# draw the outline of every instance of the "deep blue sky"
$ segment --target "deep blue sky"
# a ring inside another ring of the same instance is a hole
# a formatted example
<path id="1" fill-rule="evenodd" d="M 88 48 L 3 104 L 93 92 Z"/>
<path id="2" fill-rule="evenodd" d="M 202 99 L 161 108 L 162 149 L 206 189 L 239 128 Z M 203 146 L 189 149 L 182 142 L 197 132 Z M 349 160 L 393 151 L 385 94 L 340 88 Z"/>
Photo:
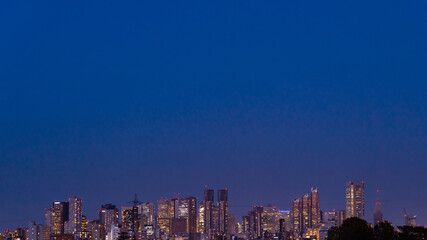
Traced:
<path id="1" fill-rule="evenodd" d="M 119 205 L 131 200 L 135 191 L 144 202 L 179 193 L 201 197 L 205 184 L 215 189 L 229 187 L 230 211 L 240 216 L 256 204 L 272 204 L 288 210 L 292 200 L 309 191 L 312 186 L 319 187 L 321 210 L 343 209 L 345 204 L 345 181 L 364 180 L 366 184 L 366 217 L 371 222 L 375 199 L 375 189 L 380 188 L 385 218 L 397 224 L 403 224 L 403 208 L 418 215 L 419 224 L 427 224 L 427 156 L 426 135 L 427 22 L 425 1 L 389 1 L 385 3 L 368 1 L 52 1 L 1 1 L 0 6 L 0 174 L 0 229 L 26 226 L 29 220 L 43 221 L 44 208 L 76 194 L 84 199 L 84 214 L 94 220 L 101 204 L 109 202 Z"/>

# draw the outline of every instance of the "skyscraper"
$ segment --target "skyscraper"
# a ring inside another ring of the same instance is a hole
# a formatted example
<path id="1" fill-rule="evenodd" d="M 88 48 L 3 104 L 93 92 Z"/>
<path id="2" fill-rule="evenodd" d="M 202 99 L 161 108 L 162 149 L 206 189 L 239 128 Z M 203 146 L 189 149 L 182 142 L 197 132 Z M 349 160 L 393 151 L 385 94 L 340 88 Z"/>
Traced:
<path id="1" fill-rule="evenodd" d="M 278 232 L 278 228 L 279 224 L 278 219 L 278 212 L 276 208 L 276 207 L 270 205 L 270 204 L 265 207 L 263 207 L 262 222 L 263 228 L 262 226 L 263 231 L 267 231 L 269 233 L 274 233 Z"/>
<path id="2" fill-rule="evenodd" d="M 187 213 L 187 232 L 190 233 L 195 233 L 197 229 L 197 198 L 193 197 L 189 197 L 186 199 L 188 208 Z"/>
<path id="3" fill-rule="evenodd" d="M 354 217 L 358 217 L 359 218 L 364 219 L 364 182 L 348 182 L 346 185 L 346 218 Z"/>
<path id="4" fill-rule="evenodd" d="M 80 198 L 74 197 L 69 199 L 69 217 L 68 224 L 69 228 L 67 232 L 68 233 L 72 234 L 79 233 L 81 232 L 82 222 L 82 199 Z"/>
<path id="5" fill-rule="evenodd" d="M 253 238 L 257 238 L 262 237 L 263 231 L 263 221 L 262 217 L 263 213 L 263 206 L 254 206 L 253 209 L 253 211 L 248 212 L 249 218 L 249 225 L 250 232 Z"/>
<path id="6" fill-rule="evenodd" d="M 218 231 L 221 233 L 225 233 L 227 232 L 228 204 L 228 190 L 226 189 L 220 189 L 222 190 L 218 190 L 218 206 L 219 214 L 218 219 L 219 217 L 218 227 Z"/>
<path id="7" fill-rule="evenodd" d="M 284 220 L 285 227 L 285 231 L 291 231 L 292 227 L 291 211 L 287 210 L 278 210 L 278 218 L 279 220 L 282 219 Z"/>
<path id="8" fill-rule="evenodd" d="M 301 234 L 302 230 L 302 204 L 300 199 L 295 199 L 292 204 L 291 218 L 292 220 L 292 231 L 293 233 L 298 235 Z"/>
<path id="9" fill-rule="evenodd" d="M 212 211 L 214 206 L 214 190 L 210 189 L 205 189 L 204 192 L 204 212 L 205 210 L 204 217 L 204 224 L 205 226 L 204 233 L 209 233 L 211 229 L 213 229 L 214 224 L 213 221 Z"/>
<path id="10" fill-rule="evenodd" d="M 311 228 L 311 200 L 308 194 L 305 194 L 302 198 L 302 225 L 301 227 L 303 232 L 304 232 L 309 228 Z"/>
<path id="11" fill-rule="evenodd" d="M 162 199 L 157 201 L 158 207 L 158 213 L 157 224 L 159 227 L 160 231 L 162 231 L 164 233 L 170 234 L 171 220 L 171 204 L 169 200 L 167 199 Z"/>
<path id="12" fill-rule="evenodd" d="M 197 228 L 197 232 L 199 233 L 203 233 L 205 229 L 205 216 L 204 218 L 205 210 L 205 205 L 203 200 L 199 205 L 198 214 L 197 222 L 198 222 Z"/>
<path id="13" fill-rule="evenodd" d="M 310 196 L 311 200 L 311 227 L 315 228 L 320 227 L 321 223 L 321 213 L 319 201 L 319 194 L 317 189 L 313 189 L 312 187 Z"/>
<path id="14" fill-rule="evenodd" d="M 69 220 L 69 203 L 67 202 L 54 202 L 52 208 L 50 212 L 50 226 L 51 234 L 54 235 L 59 235 L 64 234 L 64 226 L 65 222 Z"/>
<path id="15" fill-rule="evenodd" d="M 377 190 L 377 198 L 375 206 L 374 215 L 374 225 L 378 224 L 378 223 L 383 221 L 383 215 L 379 199 L 379 190 Z"/>
<path id="16" fill-rule="evenodd" d="M 103 226 L 105 230 L 106 235 L 107 234 L 110 232 L 112 224 L 113 225 L 119 224 L 118 223 L 119 217 L 119 213 L 117 208 L 116 206 L 109 203 L 107 204 L 102 205 L 99 211 L 99 218 L 100 222 Z"/>

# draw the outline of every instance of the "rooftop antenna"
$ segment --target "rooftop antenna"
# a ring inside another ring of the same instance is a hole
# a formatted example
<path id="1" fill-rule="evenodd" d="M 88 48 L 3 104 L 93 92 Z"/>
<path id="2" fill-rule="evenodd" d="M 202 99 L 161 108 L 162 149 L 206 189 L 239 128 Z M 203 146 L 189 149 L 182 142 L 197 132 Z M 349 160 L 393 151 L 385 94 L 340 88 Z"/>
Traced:
<path id="1" fill-rule="evenodd" d="M 137 204 L 143 203 L 139 201 L 137 197 L 137 195 L 135 192 L 134 196 L 134 200 L 127 203 L 133 203 L 135 207 L 136 206 L 139 205 Z"/>

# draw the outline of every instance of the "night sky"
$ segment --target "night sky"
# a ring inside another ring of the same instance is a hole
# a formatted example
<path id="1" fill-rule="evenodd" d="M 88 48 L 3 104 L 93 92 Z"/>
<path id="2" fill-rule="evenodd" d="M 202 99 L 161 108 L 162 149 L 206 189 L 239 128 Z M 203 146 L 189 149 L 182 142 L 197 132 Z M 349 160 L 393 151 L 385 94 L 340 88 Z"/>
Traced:
<path id="1" fill-rule="evenodd" d="M 229 189 L 230 211 L 240 218 L 256 204 L 265 205 L 270 203 L 282 209 L 289 209 L 292 201 L 310 191 L 310 187 L 318 187 L 322 211 L 345 208 L 345 182 L 365 180 L 366 218 L 371 223 L 378 188 L 385 218 L 398 225 L 404 224 L 403 209 L 418 215 L 418 224 L 427 225 L 427 98 L 427 1 L 188 1 L 1 1 L 0 7 L 0 229 L 27 227 L 30 220 L 44 222 L 44 210 L 55 201 L 64 201 L 75 195 L 83 198 L 83 213 L 90 219 L 96 219 L 100 205 L 110 202 L 119 206 L 124 205 L 137 193 L 141 201 L 153 201 L 179 193 L 183 196 L 193 195 L 202 200 L 204 186 Z"/>

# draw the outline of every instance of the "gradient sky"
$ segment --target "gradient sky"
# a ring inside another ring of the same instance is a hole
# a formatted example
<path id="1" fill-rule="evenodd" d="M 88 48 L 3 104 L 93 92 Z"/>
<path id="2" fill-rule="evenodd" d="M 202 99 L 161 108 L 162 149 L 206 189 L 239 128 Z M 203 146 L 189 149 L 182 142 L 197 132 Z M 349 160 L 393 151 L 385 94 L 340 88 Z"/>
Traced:
<path id="1" fill-rule="evenodd" d="M 270 204 L 288 210 L 292 200 L 308 192 L 312 186 L 319 188 L 321 210 L 343 209 L 345 205 L 345 182 L 363 180 L 366 185 L 366 219 L 372 222 L 376 188 L 380 188 L 384 217 L 398 225 L 403 224 L 403 208 L 418 215 L 418 224 L 427 224 L 427 140 L 427 82 L 427 1 L 213 1 L 1 1 L 0 6 L 0 184 L 0 229 L 28 226 L 29 220 L 44 221 L 44 208 L 75 195 L 83 198 L 85 215 L 94 220 L 102 203 L 124 205 L 138 192 L 141 201 L 153 201 L 179 193 L 184 196 L 193 195 L 201 200 L 204 186 L 229 189 L 230 212 L 242 216 L 255 204 Z"/>

